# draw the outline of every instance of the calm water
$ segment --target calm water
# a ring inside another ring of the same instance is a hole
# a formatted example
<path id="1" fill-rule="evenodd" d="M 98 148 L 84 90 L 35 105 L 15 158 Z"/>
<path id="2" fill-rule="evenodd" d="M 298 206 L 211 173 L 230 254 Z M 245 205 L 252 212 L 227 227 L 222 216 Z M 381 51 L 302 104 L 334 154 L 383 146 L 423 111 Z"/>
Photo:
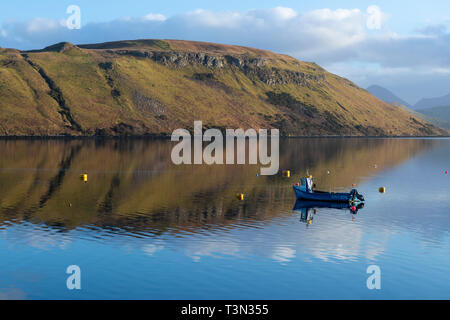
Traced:
<path id="1" fill-rule="evenodd" d="M 0 299 L 362 299 L 450 299 L 450 176 L 444 173 L 450 169 L 450 139 L 291 139 L 280 142 L 280 168 L 292 170 L 293 178 L 257 176 L 259 166 L 173 166 L 170 160 L 172 142 L 147 140 L 101 141 L 1 141 L 0 168 Z M 366 199 L 366 205 L 355 215 L 346 209 L 297 206 L 291 185 L 308 170 L 313 174 L 319 189 L 348 191 L 354 182 Z M 82 291 L 69 291 L 66 287 L 66 267 L 77 264 L 82 270 Z M 368 290 L 366 268 L 377 264 L 381 269 L 381 290 Z M 82 172 L 90 174 L 88 184 L 79 179 Z M 247 194 L 244 202 L 236 200 L 237 192 Z M 385 195 L 378 192 L 380 186 L 387 187 Z"/>

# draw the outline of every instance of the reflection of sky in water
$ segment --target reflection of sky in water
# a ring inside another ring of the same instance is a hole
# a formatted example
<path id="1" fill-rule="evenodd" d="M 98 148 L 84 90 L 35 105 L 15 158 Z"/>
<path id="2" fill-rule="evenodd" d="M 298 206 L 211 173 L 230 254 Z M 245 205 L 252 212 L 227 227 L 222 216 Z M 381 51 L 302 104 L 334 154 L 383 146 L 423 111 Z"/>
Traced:
<path id="1" fill-rule="evenodd" d="M 450 255 L 450 215 L 449 176 L 445 175 L 450 157 L 450 141 L 444 139 L 425 152 L 411 154 L 410 158 L 395 165 L 359 175 L 358 189 L 366 198 L 366 206 L 354 217 L 349 210 L 318 208 L 311 225 L 300 222 L 300 213 L 291 211 L 295 201 L 292 191 L 287 201 L 284 196 L 274 200 L 273 207 L 280 211 L 263 219 L 237 217 L 229 223 L 179 227 L 170 224 L 163 233 L 148 232 L 144 229 L 134 233 L 123 229 L 103 229 L 94 225 L 85 225 L 63 232 L 45 225 L 21 221 L 6 221 L 0 225 L 0 299 L 15 298 L 73 298 L 238 299 L 298 299 L 321 298 L 341 299 L 402 298 L 450 298 Z M 70 292 L 65 287 L 65 268 L 72 264 L 78 264 L 82 270 L 83 288 L 82 292 Z M 382 272 L 382 290 L 377 293 L 366 288 L 366 268 L 372 264 L 380 265 Z M 387 194 L 377 193 L 380 186 L 386 186 Z M 291 188 L 283 185 L 278 188 Z"/>

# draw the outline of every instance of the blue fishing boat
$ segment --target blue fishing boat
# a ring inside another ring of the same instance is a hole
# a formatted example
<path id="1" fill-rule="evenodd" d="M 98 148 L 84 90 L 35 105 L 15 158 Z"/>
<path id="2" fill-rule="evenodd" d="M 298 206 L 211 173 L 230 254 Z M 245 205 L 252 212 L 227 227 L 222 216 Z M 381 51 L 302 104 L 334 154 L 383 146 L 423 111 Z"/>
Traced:
<path id="1" fill-rule="evenodd" d="M 300 184 L 293 186 L 297 199 L 304 200 L 314 201 L 335 202 L 342 202 L 346 203 L 353 202 L 361 202 L 365 201 L 363 195 L 359 194 L 355 188 L 348 193 L 339 193 L 327 192 L 314 190 L 313 176 L 308 176 L 301 179 Z"/>

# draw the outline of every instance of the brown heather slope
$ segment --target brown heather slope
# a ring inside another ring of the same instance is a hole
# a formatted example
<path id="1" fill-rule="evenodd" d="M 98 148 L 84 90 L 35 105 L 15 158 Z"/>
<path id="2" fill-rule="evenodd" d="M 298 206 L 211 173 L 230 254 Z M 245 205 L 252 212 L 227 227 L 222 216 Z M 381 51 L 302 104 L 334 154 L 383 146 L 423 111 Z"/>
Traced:
<path id="1" fill-rule="evenodd" d="M 402 109 L 386 104 L 351 82 L 330 73 L 313 63 L 301 62 L 291 57 L 253 48 L 197 42 L 169 40 L 138 40 L 76 46 L 69 43 L 60 43 L 42 50 L 25 52 L 9 49 L 0 49 L 0 135 L 35 136 L 66 135 L 169 135 L 177 128 L 192 128 L 194 120 L 202 120 L 205 127 L 228 128 L 279 128 L 284 136 L 297 135 L 407 136 L 446 135 L 447 131 L 434 126 Z"/>

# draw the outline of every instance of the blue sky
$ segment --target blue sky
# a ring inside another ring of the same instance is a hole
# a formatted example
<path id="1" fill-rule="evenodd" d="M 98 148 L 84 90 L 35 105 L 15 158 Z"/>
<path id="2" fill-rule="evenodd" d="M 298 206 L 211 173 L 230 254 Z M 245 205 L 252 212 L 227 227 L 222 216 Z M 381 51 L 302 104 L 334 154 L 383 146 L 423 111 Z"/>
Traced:
<path id="1" fill-rule="evenodd" d="M 173 38 L 245 45 L 289 54 L 301 60 L 315 61 L 332 72 L 347 77 L 364 87 L 377 83 L 393 90 L 412 104 L 422 97 L 432 97 L 450 93 L 450 0 L 420 1 L 332 1 L 328 0 L 308 1 L 241 0 L 217 1 L 155 1 L 133 0 L 122 1 L 90 0 L 46 0 L 36 1 L 14 0 L 0 3 L 0 46 L 27 49 L 41 48 L 59 41 L 80 43 L 139 38 Z M 82 30 L 69 30 L 61 24 L 67 18 L 66 9 L 69 5 L 78 5 L 82 13 Z M 368 11 L 376 5 L 377 28 L 370 28 L 368 22 L 374 11 Z"/>

